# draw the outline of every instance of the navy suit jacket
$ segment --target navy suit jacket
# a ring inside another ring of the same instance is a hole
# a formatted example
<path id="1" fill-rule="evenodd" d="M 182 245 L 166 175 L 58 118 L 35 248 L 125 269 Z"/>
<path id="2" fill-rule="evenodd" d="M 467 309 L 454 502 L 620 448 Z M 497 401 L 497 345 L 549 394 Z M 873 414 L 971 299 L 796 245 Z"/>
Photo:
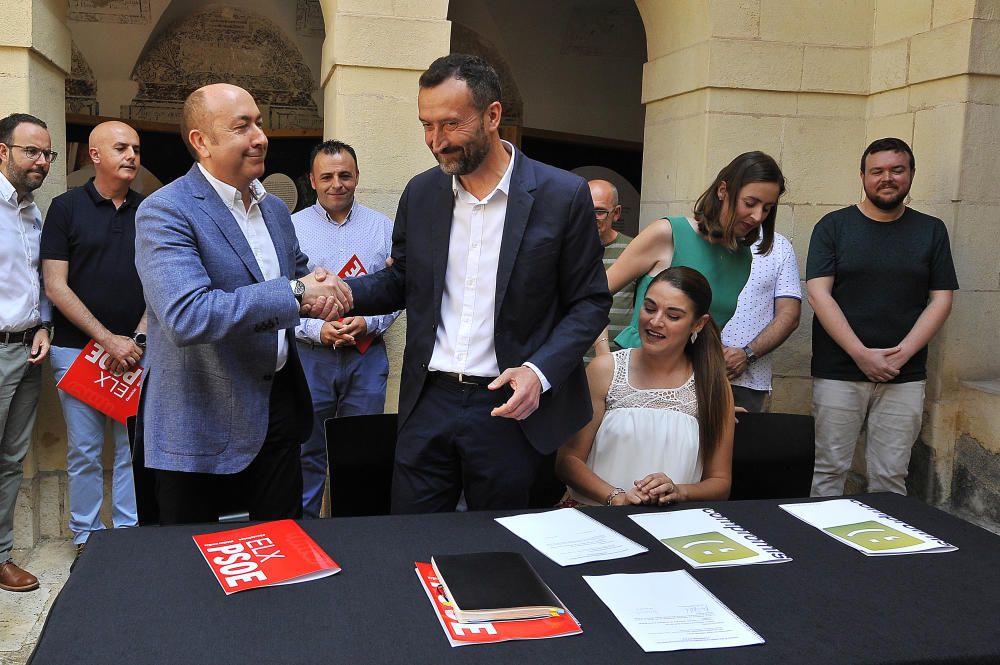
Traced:
<path id="1" fill-rule="evenodd" d="M 494 345 L 500 371 L 530 362 L 540 369 L 553 387 L 542 394 L 538 410 L 519 423 L 528 440 L 538 451 L 549 454 L 589 421 L 592 412 L 582 356 L 607 324 L 611 302 L 593 210 L 593 204 L 587 183 L 580 177 L 530 159 L 518 151 L 512 174 L 497 274 L 494 320 Z M 400 199 L 393 232 L 392 267 L 351 281 L 357 314 L 379 313 L 407 308 L 407 328 L 399 403 L 399 422 L 402 427 L 416 403 L 426 378 L 440 319 L 454 203 L 452 178 L 436 167 L 412 178 Z"/>
<path id="2" fill-rule="evenodd" d="M 276 332 L 283 329 L 285 334 L 299 322 L 299 307 L 287 280 L 308 273 L 307 258 L 300 250 L 286 205 L 270 194 L 259 205 L 278 257 L 281 277 L 265 281 L 252 251 L 232 214 L 195 164 L 187 174 L 143 200 L 136 215 L 136 265 L 146 297 L 148 322 L 146 366 L 149 371 L 143 390 L 143 407 L 137 429 L 144 442 L 146 467 L 166 470 L 226 474 L 245 469 L 258 453 L 266 436 L 269 418 L 269 399 L 277 358 Z M 294 338 L 289 334 L 289 355 L 284 370 L 294 372 L 298 433 L 304 441 L 312 429 L 311 399 L 296 354 Z"/>

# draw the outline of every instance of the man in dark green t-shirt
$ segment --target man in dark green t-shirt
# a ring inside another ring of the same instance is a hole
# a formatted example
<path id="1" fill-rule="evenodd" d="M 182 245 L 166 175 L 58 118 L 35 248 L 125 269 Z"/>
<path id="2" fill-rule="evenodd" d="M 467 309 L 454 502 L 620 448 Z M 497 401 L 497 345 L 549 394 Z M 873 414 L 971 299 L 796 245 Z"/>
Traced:
<path id="1" fill-rule="evenodd" d="M 927 344 L 942 326 L 950 312 L 954 290 L 958 288 L 947 232 L 942 221 L 905 206 L 915 170 L 915 161 L 910 147 L 901 139 L 887 138 L 874 141 L 862 155 L 861 176 L 865 196 L 860 204 L 829 213 L 816 224 L 810 243 L 806 270 L 808 298 L 814 310 L 812 346 L 813 412 L 816 422 L 816 455 L 812 488 L 812 496 L 841 496 L 860 430 L 867 420 L 867 457 L 868 491 L 906 493 L 905 480 L 912 446 L 920 430 L 926 375 Z"/>

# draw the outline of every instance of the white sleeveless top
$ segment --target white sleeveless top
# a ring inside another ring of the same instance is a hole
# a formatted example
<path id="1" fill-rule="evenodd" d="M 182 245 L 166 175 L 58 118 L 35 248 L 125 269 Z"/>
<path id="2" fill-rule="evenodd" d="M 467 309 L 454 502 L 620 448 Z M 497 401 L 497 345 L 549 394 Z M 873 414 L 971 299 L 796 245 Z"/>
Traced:
<path id="1" fill-rule="evenodd" d="M 700 482 L 702 478 L 702 463 L 700 453 L 697 397 L 693 374 L 682 386 L 672 389 L 635 389 L 629 382 L 629 366 L 631 349 L 626 348 L 614 353 L 614 373 L 606 400 L 606 410 L 586 464 L 600 477 L 615 487 L 632 488 L 635 481 L 657 471 L 664 473 L 676 483 L 685 484 Z M 570 496 L 581 504 L 596 505 L 594 501 L 570 489 Z"/>

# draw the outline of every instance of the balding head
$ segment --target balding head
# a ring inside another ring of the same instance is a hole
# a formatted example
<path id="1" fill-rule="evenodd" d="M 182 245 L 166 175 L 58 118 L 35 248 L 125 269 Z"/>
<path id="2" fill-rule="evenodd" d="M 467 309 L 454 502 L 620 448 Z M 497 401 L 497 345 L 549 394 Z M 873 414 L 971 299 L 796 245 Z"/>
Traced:
<path id="1" fill-rule="evenodd" d="M 607 244 L 613 241 L 617 234 L 612 227 L 614 223 L 618 221 L 621 215 L 617 188 L 607 180 L 595 179 L 588 182 L 594 205 L 597 228 L 603 244 Z"/>
<path id="2" fill-rule="evenodd" d="M 105 192 L 128 186 L 136 177 L 140 164 L 140 140 L 136 131 L 124 122 L 116 121 L 107 121 L 95 126 L 89 136 L 89 156 L 94 164 L 98 188 Z"/>
<path id="3" fill-rule="evenodd" d="M 235 85 L 219 83 L 204 86 L 191 93 L 185 102 L 181 130 L 185 144 L 195 159 L 215 177 L 244 192 L 252 180 L 263 175 L 267 141 L 262 129 L 262 119 L 258 108 L 249 92 Z"/>

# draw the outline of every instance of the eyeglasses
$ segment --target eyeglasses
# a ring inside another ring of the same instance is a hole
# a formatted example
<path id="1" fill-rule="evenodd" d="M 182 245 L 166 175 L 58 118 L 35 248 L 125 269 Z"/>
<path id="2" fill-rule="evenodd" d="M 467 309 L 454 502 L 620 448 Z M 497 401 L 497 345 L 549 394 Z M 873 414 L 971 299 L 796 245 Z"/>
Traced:
<path id="1" fill-rule="evenodd" d="M 595 208 L 594 211 L 595 218 L 599 221 L 604 221 L 613 210 L 609 210 L 601 208 Z"/>
<path id="2" fill-rule="evenodd" d="M 56 151 L 40 149 L 34 146 L 24 146 L 16 144 L 4 144 L 9 147 L 14 148 L 19 148 L 25 157 L 32 162 L 36 162 L 40 155 L 46 163 L 51 163 L 55 161 L 58 155 Z"/>

